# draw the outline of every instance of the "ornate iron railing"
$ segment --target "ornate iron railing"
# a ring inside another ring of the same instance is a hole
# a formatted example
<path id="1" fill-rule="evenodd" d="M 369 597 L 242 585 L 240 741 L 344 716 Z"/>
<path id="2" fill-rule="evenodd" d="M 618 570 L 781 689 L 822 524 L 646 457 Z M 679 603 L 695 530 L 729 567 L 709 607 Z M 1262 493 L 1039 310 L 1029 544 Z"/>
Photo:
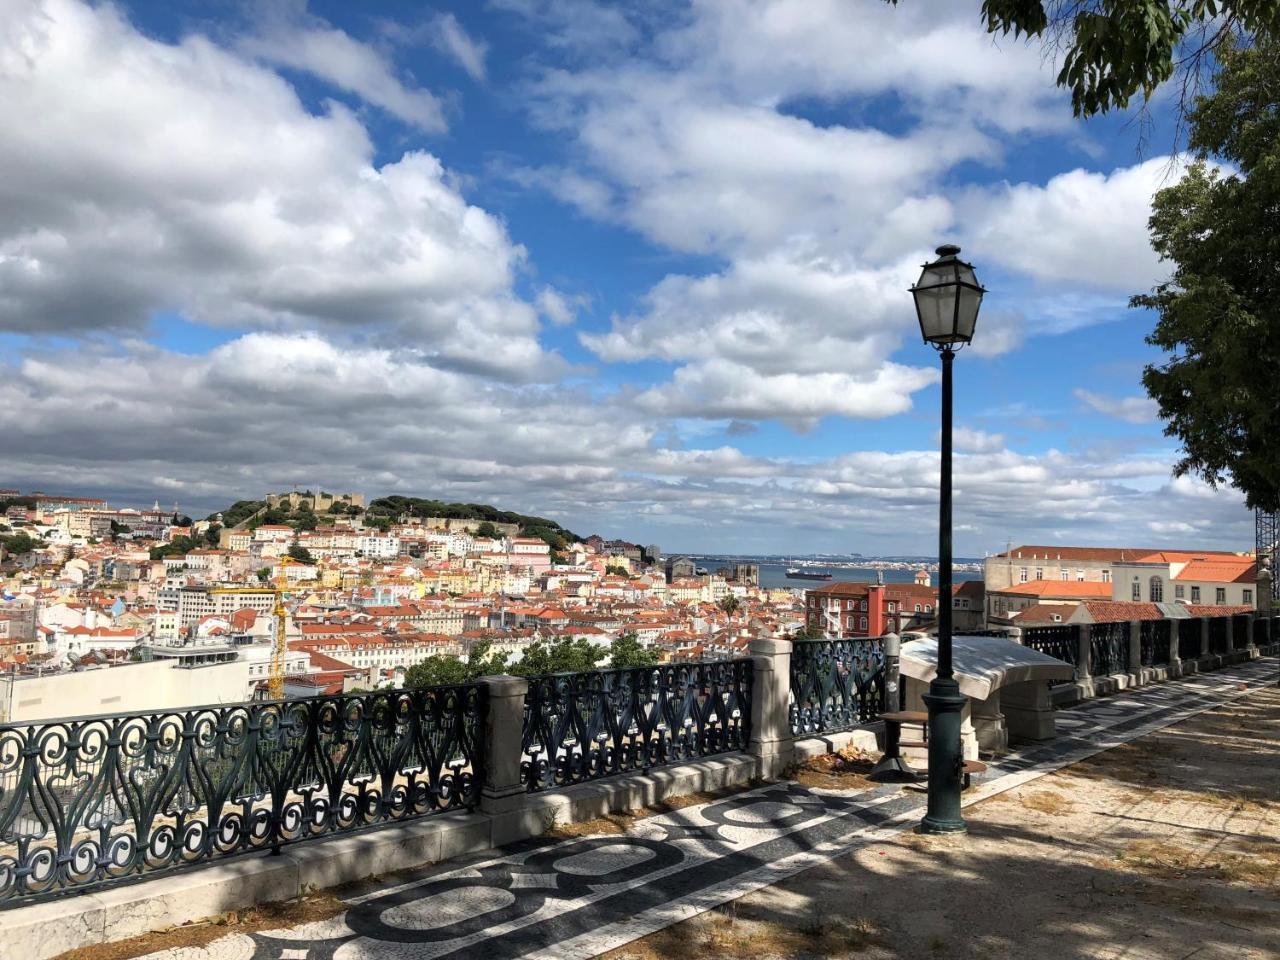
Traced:
<path id="1" fill-rule="evenodd" d="M 1078 659 L 1079 648 L 1077 628 L 1068 625 L 1027 628 L 1022 634 L 1023 645 L 1073 665 L 1073 677 L 1069 680 L 1055 680 L 1049 682 L 1051 686 L 1075 681 L 1079 677 Z"/>
<path id="2" fill-rule="evenodd" d="M 1246 648 L 1250 642 L 1251 614 L 1235 614 L 1232 618 L 1232 645 L 1235 650 L 1240 650 Z"/>
<path id="3" fill-rule="evenodd" d="M 0 726 L 0 905 L 12 905 L 325 836 L 474 805 L 483 779 L 485 695 L 481 685 L 460 685 L 258 703 L 209 706 L 141 714 L 114 714 Z"/>
<path id="4" fill-rule="evenodd" d="M 1201 655 L 1201 639 L 1204 620 L 1200 618 L 1179 619 L 1178 630 L 1179 628 L 1178 643 L 1180 660 L 1198 660 Z"/>
<path id="5" fill-rule="evenodd" d="M 1089 625 L 1090 651 L 1090 672 L 1092 676 L 1107 676 L 1112 674 L 1129 672 L 1129 622 L 1095 623 Z"/>
<path id="6" fill-rule="evenodd" d="M 791 658 L 789 719 L 793 734 L 800 735 L 847 730 L 875 720 L 885 708 L 885 663 L 881 639 L 859 639 L 805 640 L 794 642 Z"/>
<path id="7" fill-rule="evenodd" d="M 530 792 L 745 749 L 749 742 L 753 664 L 749 658 L 561 674 L 530 677 L 523 724 L 521 777 Z"/>
<path id="8" fill-rule="evenodd" d="M 1163 620 L 1146 620 L 1141 622 L 1141 665 L 1146 667 L 1169 664 L 1170 660 L 1171 621 Z"/>
<path id="9" fill-rule="evenodd" d="M 1270 643 L 1269 628 L 1271 621 L 1268 617 L 1259 616 L 1255 618 L 1253 625 L 1254 635 L 1254 643 L 1258 646 L 1265 646 Z"/>
<path id="10" fill-rule="evenodd" d="M 1209 652 L 1214 655 L 1223 655 L 1230 652 L 1230 640 L 1228 633 L 1229 616 L 1217 616 L 1209 618 Z"/>

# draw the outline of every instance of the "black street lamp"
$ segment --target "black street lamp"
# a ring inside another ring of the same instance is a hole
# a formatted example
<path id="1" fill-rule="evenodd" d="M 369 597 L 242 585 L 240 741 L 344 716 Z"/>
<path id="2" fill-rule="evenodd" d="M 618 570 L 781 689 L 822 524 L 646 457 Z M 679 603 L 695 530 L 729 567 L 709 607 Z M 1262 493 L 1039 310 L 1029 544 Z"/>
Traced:
<path id="1" fill-rule="evenodd" d="M 924 698 L 928 712 L 928 807 L 920 829 L 926 833 L 957 833 L 966 831 L 960 800 L 962 775 L 961 714 L 965 700 L 954 677 L 952 657 L 952 370 L 955 352 L 971 341 L 985 289 L 978 283 L 972 265 L 958 259 L 960 248 L 950 244 L 937 247 L 938 260 L 925 265 L 919 281 L 911 287 L 923 338 L 940 352 L 942 361 L 941 470 L 939 525 L 939 571 L 937 671 Z"/>

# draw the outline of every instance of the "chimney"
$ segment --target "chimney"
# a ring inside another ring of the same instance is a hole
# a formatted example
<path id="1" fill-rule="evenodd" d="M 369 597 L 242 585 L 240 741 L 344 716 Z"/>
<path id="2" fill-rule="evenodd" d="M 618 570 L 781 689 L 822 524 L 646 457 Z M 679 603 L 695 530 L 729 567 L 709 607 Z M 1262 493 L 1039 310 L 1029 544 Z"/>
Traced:
<path id="1" fill-rule="evenodd" d="M 886 632 L 885 621 L 885 587 L 881 584 L 868 587 L 868 637 L 875 637 L 883 636 Z"/>

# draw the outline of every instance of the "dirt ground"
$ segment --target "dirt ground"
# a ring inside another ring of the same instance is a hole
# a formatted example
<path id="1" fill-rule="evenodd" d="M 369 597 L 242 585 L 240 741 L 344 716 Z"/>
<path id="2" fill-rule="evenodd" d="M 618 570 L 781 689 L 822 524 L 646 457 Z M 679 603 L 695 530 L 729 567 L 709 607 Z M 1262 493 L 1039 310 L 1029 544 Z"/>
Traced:
<path id="1" fill-rule="evenodd" d="M 1280 958 L 1280 689 L 1269 686 L 1235 702 L 966 808 L 970 834 L 959 838 L 932 838 L 910 833 L 865 848 L 604 955 L 609 959 L 858 957 L 867 960 L 926 958 L 1073 960 L 1254 960 Z M 814 780 L 830 777 L 828 770 L 816 770 Z"/>

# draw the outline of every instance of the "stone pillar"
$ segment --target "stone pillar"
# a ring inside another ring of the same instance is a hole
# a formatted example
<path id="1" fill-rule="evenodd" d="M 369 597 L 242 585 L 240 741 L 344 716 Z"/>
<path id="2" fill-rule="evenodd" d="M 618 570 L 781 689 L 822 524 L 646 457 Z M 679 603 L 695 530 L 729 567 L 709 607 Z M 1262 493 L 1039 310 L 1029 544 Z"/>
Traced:
<path id="1" fill-rule="evenodd" d="M 1024 645 L 1023 634 L 1022 628 L 1016 626 L 1012 626 L 1006 629 L 1006 638 L 1021 645 Z"/>
<path id="2" fill-rule="evenodd" d="M 510 813 L 523 805 L 526 789 L 520 778 L 524 705 L 529 682 L 524 678 L 502 675 L 481 678 L 479 682 L 487 689 L 488 703 L 485 732 L 485 775 L 481 793 L 480 808 L 483 813 L 495 816 Z"/>
<path id="3" fill-rule="evenodd" d="M 1136 683 L 1144 682 L 1142 673 L 1141 652 L 1141 621 L 1129 621 L 1128 652 L 1129 666 L 1128 673 L 1135 678 Z"/>
<path id="4" fill-rule="evenodd" d="M 1200 658 L 1208 657 L 1210 653 L 1210 618 L 1206 617 L 1200 617 Z"/>
<path id="5" fill-rule="evenodd" d="M 749 650 L 753 663 L 750 752 L 758 759 L 758 772 L 762 778 L 775 778 L 792 763 L 793 741 L 789 715 L 792 641 L 784 638 L 757 638 L 751 639 Z"/>
<path id="6" fill-rule="evenodd" d="M 1235 620 L 1234 615 L 1226 617 L 1225 625 L 1226 629 L 1225 649 L 1226 653 L 1221 656 L 1225 657 L 1229 656 L 1235 651 Z"/>
<path id="7" fill-rule="evenodd" d="M 1257 618 L 1256 614 L 1246 614 L 1247 619 L 1246 624 L 1247 635 L 1243 649 L 1249 653 L 1250 657 L 1254 657 L 1257 646 L 1256 641 L 1256 631 L 1255 622 Z"/>
<path id="8" fill-rule="evenodd" d="M 1173 675 L 1180 675 L 1181 658 L 1180 653 L 1180 619 L 1172 618 L 1168 621 L 1170 625 L 1168 659 L 1170 670 Z"/>
<path id="9" fill-rule="evenodd" d="M 1091 657 L 1090 624 L 1077 624 L 1077 661 L 1076 668 L 1077 680 L 1083 683 L 1091 678 Z"/>

